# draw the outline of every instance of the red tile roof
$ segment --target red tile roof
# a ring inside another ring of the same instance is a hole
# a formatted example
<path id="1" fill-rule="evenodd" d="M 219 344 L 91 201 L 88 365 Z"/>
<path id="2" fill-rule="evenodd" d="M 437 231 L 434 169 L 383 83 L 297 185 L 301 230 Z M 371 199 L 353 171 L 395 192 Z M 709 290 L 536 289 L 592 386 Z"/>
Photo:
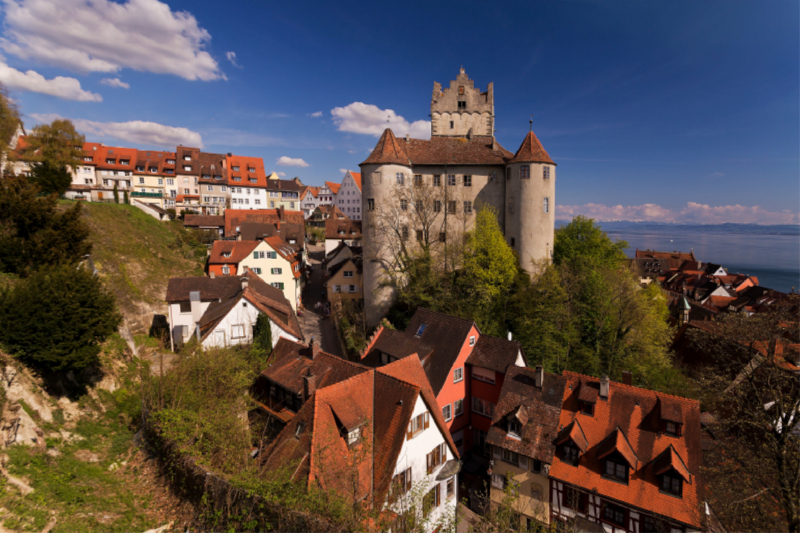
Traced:
<path id="1" fill-rule="evenodd" d="M 349 171 L 349 173 L 353 179 L 360 191 L 362 190 L 362 177 L 361 173 L 360 173 Z"/>
<path id="2" fill-rule="evenodd" d="M 403 165 L 412 165 L 411 161 L 400 142 L 396 138 L 391 129 L 386 128 L 372 152 L 369 156 L 362 164 L 384 164 L 393 163 Z"/>
<path id="3" fill-rule="evenodd" d="M 248 256 L 258 245 L 261 241 L 232 241 L 216 240 L 213 243 L 208 262 L 210 264 L 237 264 Z"/>
<path id="4" fill-rule="evenodd" d="M 337 194 L 341 186 L 341 184 L 327 181 L 325 181 L 325 185 L 331 190 L 334 195 Z"/>
<path id="5" fill-rule="evenodd" d="M 386 132 L 368 158 L 362 164 L 373 164 L 394 163 L 406 165 L 440 165 L 453 164 L 476 165 L 504 165 L 514 155 L 498 144 L 495 138 L 487 136 L 476 136 L 469 139 L 454 137 L 433 137 L 429 140 L 415 139 L 396 140 L 390 129 L 388 137 Z"/>
<path id="6" fill-rule="evenodd" d="M 334 240 L 338 239 L 342 240 L 347 239 L 361 239 L 362 235 L 362 225 L 361 221 L 356 221 L 346 218 L 342 220 L 335 217 L 332 217 L 325 220 L 325 238 Z"/>
<path id="7" fill-rule="evenodd" d="M 523 352 L 521 344 L 516 341 L 511 341 L 497 337 L 485 335 L 481 335 L 478 340 L 472 352 L 466 361 L 467 364 L 505 373 L 509 366 L 515 365 L 518 357 Z M 523 362 L 527 362 L 523 353 L 522 357 Z"/>
<path id="8" fill-rule="evenodd" d="M 226 209 L 224 214 L 225 222 L 225 237 L 237 236 L 236 228 L 241 226 L 244 222 L 266 223 L 278 225 L 284 222 L 295 224 L 299 224 L 304 226 L 305 222 L 303 211 L 287 211 L 280 209 L 244 210 Z"/>
<path id="9" fill-rule="evenodd" d="M 294 266 L 300 263 L 299 251 L 290 245 L 278 236 L 272 236 L 264 239 L 265 242 L 270 246 L 284 259 L 290 263 L 290 267 L 294 278 L 296 279 L 302 276 L 302 271 Z"/>
<path id="10" fill-rule="evenodd" d="M 229 183 L 245 186 L 267 188 L 267 178 L 265 173 L 263 159 L 256 157 L 251 157 L 232 155 L 226 157 Z M 248 171 L 252 168 L 253 172 Z"/>
<path id="11" fill-rule="evenodd" d="M 530 131 L 509 163 L 519 163 L 523 162 L 555 164 L 547 153 L 534 133 Z"/>
<path id="12" fill-rule="evenodd" d="M 585 435 L 586 452 L 580 456 L 578 467 L 562 462 L 560 453 L 556 453 L 550 472 L 552 478 L 636 508 L 652 512 L 695 528 L 702 527 L 703 484 L 698 479 L 702 462 L 700 416 L 700 402 L 610 381 L 608 399 L 600 399 L 595 405 L 593 415 L 583 414 L 580 409 L 579 392 L 585 383 L 599 383 L 596 378 L 565 371 L 563 375 L 570 385 L 565 389 L 560 419 L 562 429 L 557 442 L 563 442 L 566 437 L 581 440 L 581 434 Z M 683 486 L 683 495 L 679 498 L 661 492 L 657 470 L 662 464 L 660 456 L 670 448 L 685 466 L 685 471 L 679 473 L 691 480 Z M 610 480 L 602 475 L 603 465 L 598 455 L 606 451 L 609 437 L 613 442 L 613 446 L 632 461 L 633 456 L 626 449 L 626 442 L 637 459 L 637 468 L 630 472 L 628 484 Z M 679 414 L 683 422 L 680 437 L 668 436 L 663 430 L 662 417 L 675 418 Z"/>
<path id="13" fill-rule="evenodd" d="M 696 257 L 694 255 L 692 250 L 690 253 L 684 253 L 676 251 L 672 252 L 668 252 L 651 250 L 643 250 L 635 249 L 635 259 L 649 258 L 654 259 L 674 259 L 680 261 L 696 261 Z"/>

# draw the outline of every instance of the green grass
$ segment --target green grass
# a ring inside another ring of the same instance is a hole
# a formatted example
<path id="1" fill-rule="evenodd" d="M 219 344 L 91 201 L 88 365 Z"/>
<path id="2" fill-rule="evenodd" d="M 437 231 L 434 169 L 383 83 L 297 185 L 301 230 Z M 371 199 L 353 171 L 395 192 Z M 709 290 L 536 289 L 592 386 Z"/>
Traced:
<path id="1" fill-rule="evenodd" d="M 160 222 L 130 204 L 83 203 L 85 219 L 92 232 L 90 239 L 93 244 L 92 259 L 107 287 L 114 293 L 122 311 L 136 312 L 138 303 L 157 304 L 162 303 L 169 277 L 202 275 L 206 248 L 198 242 L 193 232 L 184 229 L 180 221 Z M 71 202 L 62 201 L 65 205 Z"/>

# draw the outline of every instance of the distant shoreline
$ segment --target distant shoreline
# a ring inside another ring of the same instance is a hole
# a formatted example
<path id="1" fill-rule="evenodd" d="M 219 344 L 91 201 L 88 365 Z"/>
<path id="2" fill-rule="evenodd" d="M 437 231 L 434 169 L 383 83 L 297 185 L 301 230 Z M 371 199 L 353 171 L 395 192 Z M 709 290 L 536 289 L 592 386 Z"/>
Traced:
<path id="1" fill-rule="evenodd" d="M 767 225 L 730 223 L 720 224 L 678 224 L 651 222 L 612 221 L 597 221 L 598 225 L 605 231 L 610 232 L 645 233 L 650 231 L 662 234 L 667 232 L 682 233 L 696 233 L 738 235 L 761 235 L 800 236 L 800 225 Z M 558 219 L 555 227 L 560 227 L 568 224 L 570 220 Z"/>

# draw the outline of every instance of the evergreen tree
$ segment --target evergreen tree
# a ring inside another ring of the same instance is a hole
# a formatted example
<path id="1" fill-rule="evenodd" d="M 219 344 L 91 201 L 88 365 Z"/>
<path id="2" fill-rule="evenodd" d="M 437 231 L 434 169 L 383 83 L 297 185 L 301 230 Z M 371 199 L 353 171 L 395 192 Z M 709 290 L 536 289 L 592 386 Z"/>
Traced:
<path id="1" fill-rule="evenodd" d="M 82 206 L 79 202 L 65 210 L 58 210 L 56 195 L 41 196 L 37 187 L 21 177 L 10 177 L 0 181 L 0 271 L 9 272 L 25 277 L 42 266 L 60 264 L 75 264 L 91 251 L 91 245 L 88 241 L 90 231 L 82 219 Z"/>
<path id="2" fill-rule="evenodd" d="M 113 192 L 114 200 L 116 204 L 119 204 L 119 198 L 118 183 L 115 179 L 113 190 Z"/>
<path id="3" fill-rule="evenodd" d="M 0 342 L 7 351 L 29 364 L 54 371 L 64 371 L 83 368 L 96 363 L 101 343 L 116 330 L 122 319 L 116 308 L 114 298 L 93 274 L 82 267 L 71 265 L 62 265 L 41 270 L 0 295 Z"/>
<path id="4" fill-rule="evenodd" d="M 31 174 L 29 180 L 38 186 L 43 194 L 55 194 L 60 198 L 67 190 L 72 182 L 72 176 L 67 167 L 64 166 L 58 167 L 47 161 L 42 161 L 44 162 L 33 164 Z"/>
<path id="5" fill-rule="evenodd" d="M 125 190 L 124 193 L 124 202 L 126 205 L 129 204 L 129 198 L 127 190 Z"/>
<path id="6" fill-rule="evenodd" d="M 260 313 L 257 318 L 253 333 L 253 347 L 257 350 L 261 351 L 267 354 L 271 352 L 273 347 L 272 338 L 271 326 L 269 318 L 266 314 Z"/>

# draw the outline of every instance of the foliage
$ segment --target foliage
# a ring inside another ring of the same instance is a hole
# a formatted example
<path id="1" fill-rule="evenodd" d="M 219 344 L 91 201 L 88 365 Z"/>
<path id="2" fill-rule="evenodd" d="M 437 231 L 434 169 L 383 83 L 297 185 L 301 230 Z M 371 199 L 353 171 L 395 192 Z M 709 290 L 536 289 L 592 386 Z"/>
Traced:
<path id="1" fill-rule="evenodd" d="M 113 189 L 113 194 L 114 200 L 116 204 L 119 204 L 119 196 L 118 183 L 115 179 Z"/>
<path id="2" fill-rule="evenodd" d="M 713 332 L 698 330 L 689 337 L 697 350 L 712 356 L 713 364 L 704 369 L 701 383 L 706 394 L 705 401 L 719 420 L 712 430 L 719 440 L 709 457 L 707 476 L 717 513 L 730 530 L 768 531 L 777 530 L 800 531 L 800 436 L 797 431 L 800 414 L 800 385 L 796 372 L 797 357 L 796 344 L 800 335 L 797 316 L 800 296 L 791 294 L 783 300 L 773 303 L 769 311 L 748 316 L 744 313 L 728 314 L 714 322 Z M 738 480 L 735 493 L 730 492 L 731 480 L 734 476 Z"/>
<path id="3" fill-rule="evenodd" d="M 27 137 L 28 144 L 22 156 L 25 160 L 40 163 L 47 163 L 56 168 L 66 167 L 72 169 L 79 165 L 83 154 L 82 148 L 86 137 L 78 134 L 71 121 L 64 119 L 58 119 L 49 124 L 37 125 Z"/>
<path id="4" fill-rule="evenodd" d="M 338 305 L 334 303 L 334 310 L 338 315 L 338 333 L 342 340 L 349 359 L 358 360 L 358 355 L 367 345 L 365 321 L 363 306 L 363 300 L 339 300 Z"/>
<path id="5" fill-rule="evenodd" d="M 497 299 L 509 289 L 518 271 L 516 255 L 506 242 L 497 220 L 496 213 L 488 207 L 480 210 L 477 215 L 474 229 L 467 234 L 467 245 L 464 252 L 463 269 L 471 293 L 479 304 L 484 304 Z"/>
<path id="6" fill-rule="evenodd" d="M 5 153 L 8 149 L 13 136 L 20 124 L 20 118 L 19 111 L 16 104 L 12 101 L 5 86 L 0 82 L 0 153 Z"/>
<path id="7" fill-rule="evenodd" d="M 577 216 L 567 225 L 559 229 L 555 240 L 553 260 L 555 264 L 566 264 L 576 268 L 616 267 L 625 260 L 624 250 L 629 246 L 625 241 L 613 242 L 592 219 L 581 216 Z"/>
<path id="8" fill-rule="evenodd" d="M 29 180 L 40 188 L 41 192 L 47 195 L 54 194 L 60 197 L 67 191 L 72 182 L 72 177 L 67 167 L 63 166 L 59 167 L 55 167 L 52 163 L 45 161 L 33 165 Z"/>
<path id="9" fill-rule="evenodd" d="M 127 190 L 125 190 L 123 194 L 123 203 L 125 204 L 129 204 L 129 198 Z"/>
<path id="10" fill-rule="evenodd" d="M 64 265 L 42 269 L 0 296 L 0 341 L 9 352 L 32 365 L 54 371 L 80 369 L 96 363 L 101 343 L 115 331 L 121 321 L 112 296 L 92 273 L 81 267 Z"/>
<path id="11" fill-rule="evenodd" d="M 273 347 L 271 327 L 269 317 L 265 314 L 259 313 L 254 327 L 253 338 L 253 349 L 264 355 L 271 353 Z"/>
<path id="12" fill-rule="evenodd" d="M 323 243 L 325 240 L 325 232 L 324 228 L 317 227 L 307 224 L 306 227 L 306 234 L 310 240 L 316 243 Z"/>
<path id="13" fill-rule="evenodd" d="M 76 202 L 70 209 L 62 210 L 57 209 L 58 201 L 54 195 L 43 197 L 39 195 L 39 189 L 20 177 L 10 177 L 0 181 L 0 270 L 24 276 L 43 266 L 62 264 L 75 264 L 91 251 L 92 245 L 88 242 L 89 230 L 82 219 L 82 205 Z"/>

